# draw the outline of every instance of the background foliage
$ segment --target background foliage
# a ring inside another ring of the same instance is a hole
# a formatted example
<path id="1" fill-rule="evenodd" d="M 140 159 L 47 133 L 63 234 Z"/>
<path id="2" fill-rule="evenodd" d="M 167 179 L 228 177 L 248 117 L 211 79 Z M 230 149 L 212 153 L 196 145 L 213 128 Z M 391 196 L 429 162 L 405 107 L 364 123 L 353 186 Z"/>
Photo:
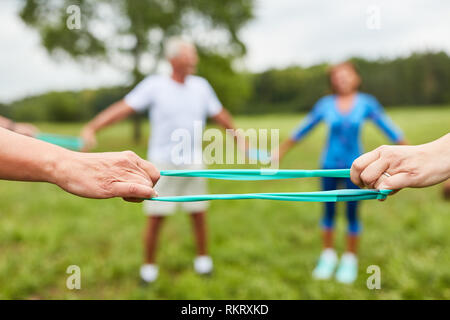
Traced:
<path id="1" fill-rule="evenodd" d="M 330 94 L 327 77 L 327 64 L 321 64 L 305 68 L 294 66 L 284 69 L 273 69 L 260 73 L 253 74 L 234 71 L 228 58 L 215 54 L 203 52 L 197 72 L 207 78 L 215 89 L 223 104 L 236 114 L 261 114 L 278 112 L 296 112 L 310 109 L 321 95 Z M 359 58 L 352 59 L 359 69 L 363 79 L 361 90 L 375 95 L 383 105 L 400 107 L 407 106 L 440 105 L 444 107 L 450 105 L 450 58 L 445 52 L 413 54 L 406 58 L 370 61 Z M 11 117 L 17 121 L 86 121 L 113 102 L 123 97 L 132 87 L 128 86 L 73 92 L 51 92 L 13 102 L 10 106 L 0 105 L 0 113 Z"/>

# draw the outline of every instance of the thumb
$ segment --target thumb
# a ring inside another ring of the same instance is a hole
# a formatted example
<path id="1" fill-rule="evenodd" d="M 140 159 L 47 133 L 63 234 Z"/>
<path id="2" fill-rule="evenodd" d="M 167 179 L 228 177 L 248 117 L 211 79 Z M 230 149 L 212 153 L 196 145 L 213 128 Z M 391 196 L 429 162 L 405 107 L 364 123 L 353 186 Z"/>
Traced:
<path id="1" fill-rule="evenodd" d="M 127 200 L 132 199 L 147 199 L 152 198 L 157 196 L 157 195 L 153 188 L 146 185 L 134 183 L 120 182 L 116 182 L 112 187 L 111 191 L 114 197 L 118 197 L 127 198 Z"/>
<path id="2" fill-rule="evenodd" d="M 84 136 L 83 138 L 82 136 L 83 142 L 83 146 L 82 150 L 85 152 L 89 151 L 96 147 L 97 145 L 97 141 L 95 136 Z"/>
<path id="3" fill-rule="evenodd" d="M 404 188 L 409 186 L 409 181 L 410 179 L 407 173 L 399 173 L 394 175 L 393 175 L 382 180 L 380 184 L 375 188 L 380 189 L 396 190 Z"/>
<path id="4" fill-rule="evenodd" d="M 392 192 L 388 195 L 391 196 L 395 194 L 399 191 L 400 191 L 401 187 L 399 187 L 401 184 L 402 177 L 395 177 L 401 174 L 396 175 L 385 178 L 382 182 L 378 184 L 378 185 L 374 187 L 379 190 L 392 190 Z M 386 200 L 386 197 L 385 199 L 381 199 L 378 201 L 382 201 L 382 202 Z"/>

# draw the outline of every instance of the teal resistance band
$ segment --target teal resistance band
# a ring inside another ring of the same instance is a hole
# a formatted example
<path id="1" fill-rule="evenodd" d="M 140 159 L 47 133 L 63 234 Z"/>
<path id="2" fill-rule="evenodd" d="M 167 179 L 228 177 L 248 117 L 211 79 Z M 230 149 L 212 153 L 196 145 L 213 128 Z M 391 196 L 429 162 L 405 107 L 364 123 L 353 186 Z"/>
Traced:
<path id="1" fill-rule="evenodd" d="M 40 140 L 53 144 L 72 150 L 76 151 L 80 151 L 82 148 L 84 144 L 83 140 L 81 139 L 82 138 L 63 135 L 49 134 L 44 133 L 40 133 L 35 136 L 35 137 Z"/>
<path id="2" fill-rule="evenodd" d="M 269 169 L 217 169 L 215 170 L 164 170 L 159 173 L 163 176 L 190 177 L 200 177 L 216 179 L 231 180 L 244 180 L 248 181 L 263 180 L 272 180 L 298 178 L 317 177 L 350 178 L 350 169 L 320 170 L 291 170 Z"/>
<path id="3" fill-rule="evenodd" d="M 186 202 L 216 200 L 260 199 L 269 200 L 294 201 L 321 202 L 329 202 L 354 201 L 376 199 L 385 199 L 391 190 L 344 189 L 339 190 L 312 192 L 272 193 L 230 194 L 193 195 L 183 196 L 156 197 L 148 200 L 158 201 L 175 202 Z M 350 169 L 328 170 L 287 170 L 265 169 L 258 170 L 246 169 L 235 169 L 233 170 L 164 170 L 159 173 L 163 176 L 182 177 L 203 177 L 217 179 L 254 181 L 255 180 L 268 180 L 311 177 L 325 177 L 346 178 L 350 177 Z"/>
<path id="4" fill-rule="evenodd" d="M 294 201 L 313 202 L 329 202 L 354 201 L 376 199 L 384 199 L 392 191 L 388 190 L 358 189 L 341 189 L 343 190 L 338 190 L 315 192 L 304 192 L 282 193 L 261 193 L 239 194 L 219 194 L 203 195 L 163 197 L 157 197 L 150 199 L 155 201 L 176 202 L 190 202 L 197 201 L 220 200 L 258 199 L 269 200 Z"/>

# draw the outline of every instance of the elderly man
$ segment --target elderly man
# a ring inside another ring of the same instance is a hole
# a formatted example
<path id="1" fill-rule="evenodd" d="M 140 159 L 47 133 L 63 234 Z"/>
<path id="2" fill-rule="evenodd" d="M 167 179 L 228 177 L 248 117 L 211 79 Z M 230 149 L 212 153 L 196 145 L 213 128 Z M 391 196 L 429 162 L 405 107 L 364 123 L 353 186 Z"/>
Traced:
<path id="1" fill-rule="evenodd" d="M 141 112 L 147 109 L 151 123 L 151 138 L 149 142 L 148 158 L 160 169 L 200 169 L 202 165 L 194 164 L 192 154 L 197 155 L 202 153 L 201 144 L 192 142 L 191 149 L 192 153 L 177 155 L 177 160 L 172 158 L 178 142 L 170 137 L 176 130 L 189 133 L 191 137 L 195 136 L 199 122 L 204 125 L 208 117 L 226 129 L 234 129 L 231 117 L 227 110 L 223 108 L 214 91 L 206 79 L 194 75 L 198 59 L 195 46 L 191 43 L 180 38 L 172 38 L 167 41 L 165 48 L 165 55 L 172 67 L 172 76 L 150 75 L 141 82 L 122 100 L 110 106 L 84 127 L 82 134 L 83 138 L 91 145 L 95 145 L 95 133 L 109 125 L 123 119 L 136 112 Z M 176 203 L 158 203 L 145 201 L 144 210 L 149 217 L 145 233 L 145 263 L 141 268 L 140 273 L 142 280 L 146 283 L 150 283 L 156 280 L 158 275 L 158 268 L 155 262 L 155 254 L 159 232 L 165 216 L 173 214 L 176 209 Z M 205 216 L 208 204 L 207 202 L 182 203 L 182 208 L 191 215 L 197 248 L 197 256 L 194 261 L 194 270 L 200 274 L 208 274 L 212 272 L 213 264 L 211 259 L 207 252 Z M 206 181 L 196 178 L 178 178 L 162 177 L 155 189 L 159 195 L 183 195 L 202 194 L 206 193 Z"/>

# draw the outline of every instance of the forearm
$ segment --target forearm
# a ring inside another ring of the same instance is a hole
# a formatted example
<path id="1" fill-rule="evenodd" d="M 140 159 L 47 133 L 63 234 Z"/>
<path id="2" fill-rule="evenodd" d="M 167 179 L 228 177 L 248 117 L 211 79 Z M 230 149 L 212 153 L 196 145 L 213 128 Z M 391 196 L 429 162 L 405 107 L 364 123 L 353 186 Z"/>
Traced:
<path id="1" fill-rule="evenodd" d="M 291 138 L 290 138 L 286 140 L 281 144 L 281 145 L 279 149 L 279 157 L 280 159 L 284 157 L 287 152 L 296 144 L 296 141 Z"/>
<path id="2" fill-rule="evenodd" d="M 232 117 L 228 110 L 224 108 L 223 108 L 221 112 L 217 115 L 211 118 L 215 121 L 215 122 L 224 128 L 230 130 L 235 130 L 235 128 Z"/>
<path id="3" fill-rule="evenodd" d="M 248 142 L 244 135 L 239 134 L 239 130 L 236 130 L 235 126 L 233 122 L 233 119 L 231 115 L 227 109 L 223 108 L 221 112 L 212 118 L 215 122 L 224 128 L 228 134 L 232 135 L 235 140 L 236 140 L 239 147 L 240 148 L 245 151 L 248 150 Z"/>
<path id="4" fill-rule="evenodd" d="M 430 158 L 435 159 L 435 164 L 433 167 L 436 171 L 436 175 L 440 176 L 442 181 L 450 178 L 450 133 L 447 134 L 440 138 L 436 140 L 426 144 L 422 145 L 430 154 Z"/>
<path id="5" fill-rule="evenodd" d="M 0 179 L 24 181 L 49 182 L 57 185 L 66 191 L 82 197 L 104 199 L 104 198 L 121 197 L 126 200 L 136 202 L 156 195 L 152 187 L 159 178 L 159 172 L 152 164 L 140 158 L 131 151 L 112 153 L 82 153 L 70 151 L 38 140 L 17 134 L 4 129 L 0 127 Z"/>
<path id="6" fill-rule="evenodd" d="M 0 129 L 0 178 L 8 180 L 31 181 L 51 182 L 56 183 L 55 175 L 57 172 L 57 164 L 65 158 L 71 152 L 62 148 L 31 138 L 22 135 L 16 134 L 4 129 Z"/>
<path id="7" fill-rule="evenodd" d="M 115 123 L 126 118 L 134 112 L 132 108 L 126 104 L 124 100 L 120 100 L 101 112 L 92 120 L 85 126 L 95 132 L 99 131 L 103 128 Z"/>

